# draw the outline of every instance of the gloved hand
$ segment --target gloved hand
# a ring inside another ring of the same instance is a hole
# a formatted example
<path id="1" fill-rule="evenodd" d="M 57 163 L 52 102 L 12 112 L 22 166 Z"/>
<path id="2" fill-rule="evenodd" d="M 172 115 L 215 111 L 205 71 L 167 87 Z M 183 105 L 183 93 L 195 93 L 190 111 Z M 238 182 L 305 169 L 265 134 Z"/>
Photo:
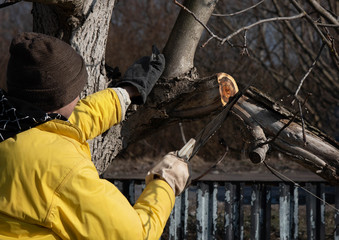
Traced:
<path id="1" fill-rule="evenodd" d="M 185 188 L 189 180 L 190 174 L 188 162 L 177 156 L 177 152 L 170 152 L 148 172 L 145 180 L 147 184 L 155 178 L 159 178 L 165 181 L 170 185 L 174 192 L 176 196 L 180 195 Z"/>
<path id="2" fill-rule="evenodd" d="M 146 99 L 149 94 L 154 86 L 156 82 L 160 77 L 165 67 L 165 59 L 163 54 L 160 54 L 159 50 L 153 44 L 152 49 L 152 55 L 150 56 L 143 57 L 138 60 L 132 65 L 128 68 L 121 81 L 120 80 L 117 84 L 118 87 L 125 86 L 130 84 L 137 88 L 137 89 L 141 96 L 136 97 L 132 97 L 131 100 L 133 104 L 144 104 L 146 101 Z"/>

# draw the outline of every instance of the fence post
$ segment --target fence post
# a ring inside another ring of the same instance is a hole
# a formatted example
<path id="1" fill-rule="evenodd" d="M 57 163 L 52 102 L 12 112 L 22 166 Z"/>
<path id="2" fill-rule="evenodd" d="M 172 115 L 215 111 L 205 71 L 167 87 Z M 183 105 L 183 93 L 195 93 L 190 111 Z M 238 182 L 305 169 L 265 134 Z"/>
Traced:
<path id="1" fill-rule="evenodd" d="M 183 240 L 187 239 L 187 231 L 188 213 L 188 209 L 189 205 L 188 200 L 188 189 L 185 189 L 181 194 L 180 196 L 176 197 L 176 200 L 175 205 L 171 213 L 169 220 L 169 239 L 174 240 L 179 239 L 183 239 Z"/>
<path id="2" fill-rule="evenodd" d="M 334 215 L 335 219 L 335 223 L 334 238 L 335 240 L 339 240 L 339 213 L 337 210 Z M 335 208 L 338 209 L 339 209 L 339 186 L 336 186 L 335 189 Z"/>
<path id="3" fill-rule="evenodd" d="M 251 235 L 251 239 L 256 240 L 260 239 L 262 238 L 263 230 L 263 220 L 262 201 L 262 185 L 258 184 L 253 184 L 252 188 L 251 199 L 251 232 L 250 230 Z"/>
<path id="4" fill-rule="evenodd" d="M 216 239 L 217 235 L 217 222 L 218 218 L 217 209 L 218 202 L 217 199 L 218 187 L 218 183 L 214 182 L 213 182 L 212 186 L 212 190 L 210 191 L 209 198 L 209 203 L 210 201 L 209 207 L 210 205 L 209 214 L 209 220 L 211 228 L 210 227 L 211 232 L 210 233 L 211 235 L 209 239 Z"/>
<path id="5" fill-rule="evenodd" d="M 291 239 L 291 219 L 290 212 L 291 214 L 290 201 L 290 186 L 284 183 L 280 183 L 279 186 L 280 197 L 279 198 L 279 213 L 280 233 L 280 239 L 282 240 L 286 240 Z"/>
<path id="6" fill-rule="evenodd" d="M 123 181 L 122 184 L 122 192 L 126 198 L 127 198 L 131 205 L 134 205 L 135 203 L 135 181 L 133 180 L 129 181 Z"/>
<path id="7" fill-rule="evenodd" d="M 325 238 L 325 197 L 324 184 L 318 184 L 317 187 L 317 196 L 321 198 L 323 201 L 318 200 L 320 199 L 316 199 L 317 205 L 317 223 L 316 221 L 317 229 L 317 240 L 324 240 Z"/>
<path id="8" fill-rule="evenodd" d="M 188 210 L 189 206 L 188 195 L 188 189 L 187 187 L 183 193 L 182 192 L 181 201 L 181 210 L 182 208 L 181 215 L 182 219 L 181 224 L 182 233 L 181 235 L 183 240 L 185 240 L 187 239 L 188 225 Z"/>
<path id="9" fill-rule="evenodd" d="M 209 199 L 209 186 L 203 182 L 199 182 L 198 184 L 197 195 L 197 211 L 196 215 L 197 223 L 197 239 L 208 239 L 208 219 Z"/>
<path id="10" fill-rule="evenodd" d="M 113 184 L 117 187 L 116 188 L 124 194 L 123 191 L 123 183 L 119 180 L 114 180 Z"/>
<path id="11" fill-rule="evenodd" d="M 181 196 L 177 196 L 175 200 L 175 204 L 170 216 L 169 221 L 169 239 L 174 240 L 179 239 L 180 230 L 181 216 Z"/>
<path id="12" fill-rule="evenodd" d="M 233 240 L 234 238 L 234 228 L 238 226 L 235 225 L 238 223 L 234 223 L 233 220 L 233 213 L 232 208 L 235 203 L 235 187 L 233 184 L 229 183 L 225 183 L 225 194 L 224 198 L 225 206 L 224 227 L 223 239 Z"/>
<path id="13" fill-rule="evenodd" d="M 317 216 L 316 211 L 316 201 L 315 197 L 310 194 L 306 194 L 306 213 L 307 233 L 307 239 L 310 240 L 316 240 L 316 220 Z M 313 184 L 309 183 L 306 183 L 306 188 L 311 192 L 314 194 L 316 194 L 316 188 Z"/>
<path id="14" fill-rule="evenodd" d="M 225 183 L 225 194 L 224 198 L 225 206 L 225 217 L 224 222 L 223 239 L 231 240 L 235 239 L 236 240 L 243 240 L 243 233 L 244 229 L 243 222 L 243 194 L 242 190 L 244 185 L 241 183 L 234 184 L 230 183 Z"/>
<path id="15" fill-rule="evenodd" d="M 298 235 L 299 215 L 299 187 L 295 185 L 292 189 L 291 192 L 292 192 L 291 205 L 291 236 L 292 238 L 290 239 L 296 240 L 298 239 Z"/>
<path id="16" fill-rule="evenodd" d="M 271 221 L 271 187 L 266 185 L 264 185 L 262 193 L 262 200 L 263 216 L 265 223 L 264 225 L 263 223 L 263 229 L 262 236 L 263 234 L 263 239 L 268 240 L 270 239 Z"/>

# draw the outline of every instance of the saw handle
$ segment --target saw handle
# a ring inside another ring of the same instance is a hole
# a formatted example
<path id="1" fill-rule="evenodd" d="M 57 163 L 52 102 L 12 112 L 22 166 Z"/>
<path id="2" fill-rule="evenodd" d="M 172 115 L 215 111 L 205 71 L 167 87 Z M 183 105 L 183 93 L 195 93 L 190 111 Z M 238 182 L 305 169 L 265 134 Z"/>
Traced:
<path id="1" fill-rule="evenodd" d="M 196 141 L 194 138 L 191 138 L 178 152 L 178 157 L 183 158 L 186 160 L 189 160 L 192 154 Z"/>

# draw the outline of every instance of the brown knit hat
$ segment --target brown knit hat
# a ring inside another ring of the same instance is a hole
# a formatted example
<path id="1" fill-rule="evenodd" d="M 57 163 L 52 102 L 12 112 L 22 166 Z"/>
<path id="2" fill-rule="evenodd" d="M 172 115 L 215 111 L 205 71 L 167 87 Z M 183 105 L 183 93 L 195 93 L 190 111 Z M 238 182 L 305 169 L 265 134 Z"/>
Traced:
<path id="1" fill-rule="evenodd" d="M 10 57 L 7 69 L 7 87 L 9 95 L 29 102 L 39 107 L 45 111 L 52 111 L 61 108 L 74 100 L 81 92 L 86 84 L 88 75 L 82 58 L 71 46 L 59 39 L 39 33 L 28 32 L 20 34 L 12 40 L 10 48 Z"/>

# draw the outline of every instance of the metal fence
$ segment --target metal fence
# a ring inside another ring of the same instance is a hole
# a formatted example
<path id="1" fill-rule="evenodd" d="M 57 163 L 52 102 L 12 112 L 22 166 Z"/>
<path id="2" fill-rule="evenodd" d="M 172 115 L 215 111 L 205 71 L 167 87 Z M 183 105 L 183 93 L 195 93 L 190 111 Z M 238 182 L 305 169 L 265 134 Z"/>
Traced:
<path id="1" fill-rule="evenodd" d="M 284 183 L 280 181 L 265 182 L 245 181 L 200 181 L 189 187 L 181 196 L 177 197 L 175 205 L 161 239 L 234 239 L 238 240 L 247 239 L 332 239 L 339 240 L 339 212 L 335 209 L 339 209 L 339 187 L 330 186 L 323 182 L 305 182 L 297 183 L 312 193 L 312 194 L 293 184 Z M 145 186 L 143 180 L 110 180 L 122 191 L 133 205 Z M 320 199 L 313 196 L 317 195 Z"/>

